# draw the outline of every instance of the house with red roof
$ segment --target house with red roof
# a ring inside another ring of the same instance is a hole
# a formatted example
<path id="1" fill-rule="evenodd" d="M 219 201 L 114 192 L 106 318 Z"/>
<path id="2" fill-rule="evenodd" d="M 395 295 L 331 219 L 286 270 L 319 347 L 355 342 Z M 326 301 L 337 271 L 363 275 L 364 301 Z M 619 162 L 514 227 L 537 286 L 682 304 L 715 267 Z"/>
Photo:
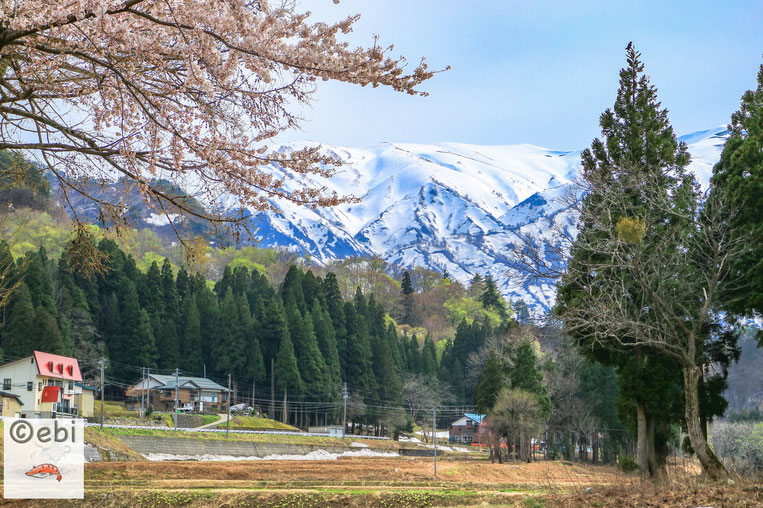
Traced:
<path id="1" fill-rule="evenodd" d="M 76 396 L 82 393 L 81 385 L 83 380 L 77 359 L 34 350 L 33 355 L 0 365 L 0 380 L 2 384 L 2 391 L 16 396 L 22 405 L 19 416 L 27 418 L 46 418 L 63 415 L 86 417 L 92 416 L 92 405 L 82 404 L 82 398 Z"/>

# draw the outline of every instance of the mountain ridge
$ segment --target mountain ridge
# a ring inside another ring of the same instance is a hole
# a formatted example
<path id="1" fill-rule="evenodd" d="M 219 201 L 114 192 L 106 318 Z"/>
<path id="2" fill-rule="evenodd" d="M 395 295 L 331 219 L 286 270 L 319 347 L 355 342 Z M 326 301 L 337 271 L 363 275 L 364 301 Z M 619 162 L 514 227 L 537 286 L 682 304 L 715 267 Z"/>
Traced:
<path id="1" fill-rule="evenodd" d="M 580 151 L 551 149 L 529 144 L 507 145 L 473 145 L 449 142 L 430 145 L 386 142 L 362 147 L 321 145 L 321 150 L 341 160 L 342 164 L 331 178 L 312 175 L 291 175 L 284 184 L 285 191 L 307 186 L 362 198 L 359 203 L 346 203 L 334 207 L 313 209 L 277 199 L 270 201 L 280 212 L 252 212 L 251 220 L 257 243 L 263 247 L 287 247 L 308 255 L 319 264 L 352 256 L 375 256 L 402 267 L 420 266 L 447 273 L 464 284 L 476 274 L 493 276 L 504 296 L 512 300 L 522 298 L 535 313 L 547 312 L 554 303 L 553 282 L 527 282 L 511 266 L 510 252 L 526 234 L 535 238 L 550 252 L 559 247 L 559 234 L 570 239 L 576 234 L 577 220 L 564 198 L 569 192 L 580 166 Z M 688 145 L 692 158 L 690 166 L 702 186 L 706 187 L 728 134 L 725 125 L 678 137 Z M 143 211 L 144 217 L 137 213 L 139 225 L 156 229 L 171 229 L 166 218 Z M 276 148 L 283 151 L 318 144 L 309 142 L 291 142 Z M 231 196 L 222 196 L 217 205 L 233 209 L 237 204 Z M 283 175 L 281 168 L 271 165 L 264 170 Z"/>

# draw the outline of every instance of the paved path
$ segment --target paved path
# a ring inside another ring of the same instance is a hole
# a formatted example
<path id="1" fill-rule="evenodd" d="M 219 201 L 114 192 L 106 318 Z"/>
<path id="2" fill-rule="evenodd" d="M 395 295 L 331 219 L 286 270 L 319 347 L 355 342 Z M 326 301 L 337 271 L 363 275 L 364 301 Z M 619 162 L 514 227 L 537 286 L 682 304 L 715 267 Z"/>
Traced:
<path id="1" fill-rule="evenodd" d="M 195 428 L 200 429 L 216 427 L 217 427 L 227 422 L 228 420 L 228 415 L 226 414 L 217 414 L 220 418 L 220 420 L 207 424 Z"/>

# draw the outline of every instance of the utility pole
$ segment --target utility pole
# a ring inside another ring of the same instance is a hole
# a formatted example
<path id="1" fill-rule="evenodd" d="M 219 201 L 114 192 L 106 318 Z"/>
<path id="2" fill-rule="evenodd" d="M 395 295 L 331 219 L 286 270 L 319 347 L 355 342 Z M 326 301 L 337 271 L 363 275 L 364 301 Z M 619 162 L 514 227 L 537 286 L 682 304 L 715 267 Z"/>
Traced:
<path id="1" fill-rule="evenodd" d="M 141 393 L 140 408 L 140 416 L 143 417 L 145 413 L 144 405 L 145 385 L 145 367 L 142 367 Z"/>
<path id="2" fill-rule="evenodd" d="M 147 368 L 146 385 L 146 411 L 149 405 L 151 405 L 150 402 L 150 367 Z"/>
<path id="3" fill-rule="evenodd" d="M 178 398 L 179 380 L 178 378 L 179 374 L 179 370 L 177 367 L 175 370 L 175 430 L 177 430 L 178 426 Z"/>
<path id="4" fill-rule="evenodd" d="M 343 392 L 344 405 L 343 412 L 343 433 L 342 437 L 345 437 L 347 425 L 346 423 L 347 405 L 348 395 L 346 382 L 344 383 Z"/>
<path id="5" fill-rule="evenodd" d="M 230 419 L 230 409 L 231 401 L 230 397 L 231 389 L 231 374 L 228 374 L 228 399 L 227 410 L 226 433 L 226 437 L 227 439 L 229 435 Z"/>
<path id="6" fill-rule="evenodd" d="M 436 415 L 436 407 L 433 407 L 433 431 L 432 429 L 433 434 L 434 454 L 434 476 L 437 476 L 437 438 Z"/>
<path id="7" fill-rule="evenodd" d="M 103 429 L 104 415 L 104 389 L 105 383 L 104 378 L 105 358 L 101 358 L 99 362 L 100 367 L 101 383 L 101 399 L 100 422 L 100 428 Z"/>

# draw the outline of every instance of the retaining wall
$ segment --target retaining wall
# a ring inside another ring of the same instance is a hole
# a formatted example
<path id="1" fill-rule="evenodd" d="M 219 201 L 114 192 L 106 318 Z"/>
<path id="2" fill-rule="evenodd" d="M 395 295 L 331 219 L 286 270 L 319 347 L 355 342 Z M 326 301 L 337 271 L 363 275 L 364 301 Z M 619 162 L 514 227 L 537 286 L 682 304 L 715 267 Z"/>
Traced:
<path id="1" fill-rule="evenodd" d="M 352 451 L 357 451 L 362 448 L 343 446 L 317 445 L 310 445 L 283 443 L 270 443 L 205 439 L 193 439 L 149 436 L 143 435 L 124 435 L 119 438 L 132 449 L 143 455 L 150 454 L 165 454 L 191 456 L 206 455 L 224 455 L 236 457 L 257 457 L 262 458 L 272 455 L 304 455 L 319 450 L 339 454 Z M 404 456 L 433 456 L 433 449 L 373 449 L 380 451 L 395 451 Z M 438 451 L 438 455 L 444 454 Z"/>

